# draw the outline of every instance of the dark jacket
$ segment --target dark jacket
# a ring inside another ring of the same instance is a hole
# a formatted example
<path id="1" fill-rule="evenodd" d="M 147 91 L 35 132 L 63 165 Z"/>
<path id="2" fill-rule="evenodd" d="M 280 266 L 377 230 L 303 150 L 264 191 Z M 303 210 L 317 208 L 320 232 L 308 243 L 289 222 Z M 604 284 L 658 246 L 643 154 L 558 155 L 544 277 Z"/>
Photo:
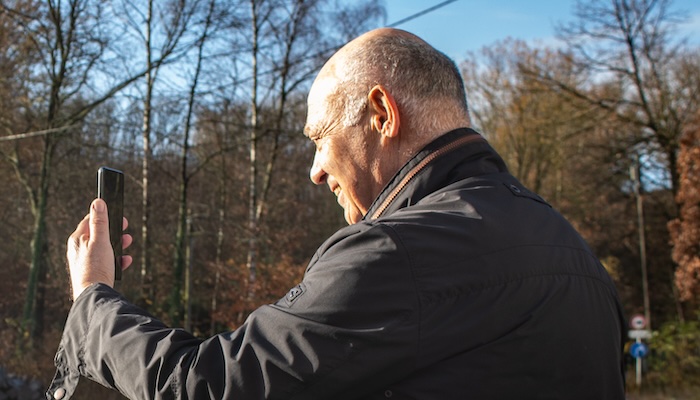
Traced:
<path id="1" fill-rule="evenodd" d="M 462 128 L 438 138 L 411 160 L 390 182 L 361 222 L 339 230 L 320 247 L 310 262 L 302 282 L 276 303 L 258 308 L 238 330 L 201 340 L 182 330 L 170 329 L 105 285 L 92 285 L 77 299 L 71 310 L 56 358 L 57 374 L 47 396 L 60 387 L 72 394 L 80 373 L 133 399 L 161 398 L 166 399 L 355 399 L 623 399 L 622 349 L 624 320 L 615 289 L 607 273 L 575 230 L 541 198 L 529 191 L 508 173 L 501 159 L 476 132 Z"/>

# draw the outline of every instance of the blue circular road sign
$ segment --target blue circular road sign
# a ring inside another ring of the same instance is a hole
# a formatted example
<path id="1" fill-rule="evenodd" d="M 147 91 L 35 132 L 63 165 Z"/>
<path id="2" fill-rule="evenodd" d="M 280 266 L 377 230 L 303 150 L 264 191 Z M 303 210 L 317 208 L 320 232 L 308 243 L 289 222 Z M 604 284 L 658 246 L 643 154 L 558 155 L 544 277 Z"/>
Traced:
<path id="1" fill-rule="evenodd" d="M 648 348 L 645 344 L 640 342 L 635 342 L 637 343 L 632 344 L 630 348 L 630 354 L 635 358 L 645 358 L 648 353 Z"/>

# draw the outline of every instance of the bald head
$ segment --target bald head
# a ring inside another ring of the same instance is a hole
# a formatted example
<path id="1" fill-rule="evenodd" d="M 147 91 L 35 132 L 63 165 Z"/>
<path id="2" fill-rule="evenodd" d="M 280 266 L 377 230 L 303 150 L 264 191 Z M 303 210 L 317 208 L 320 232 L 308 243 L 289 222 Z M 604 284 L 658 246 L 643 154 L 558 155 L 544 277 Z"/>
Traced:
<path id="1" fill-rule="evenodd" d="M 369 32 L 350 42 L 329 59 L 314 82 L 308 97 L 308 112 L 305 133 L 315 144 L 316 151 L 310 172 L 310 179 L 316 184 L 327 184 L 345 211 L 345 218 L 350 224 L 359 221 L 367 212 L 371 204 L 400 168 L 423 147 L 437 137 L 453 129 L 469 126 L 469 122 L 463 84 L 457 68 L 451 60 L 414 35 L 404 31 L 384 28 Z"/>
<path id="2" fill-rule="evenodd" d="M 459 71 L 452 60 L 415 35 L 405 31 L 389 28 L 381 28 L 366 33 L 351 41 L 330 58 L 320 72 L 314 86 L 322 81 L 322 85 L 329 95 L 328 100 L 342 116 L 343 125 L 357 124 L 365 111 L 368 91 L 377 84 L 383 85 L 395 98 L 402 116 L 402 128 L 418 134 L 434 137 L 456 128 L 469 125 L 468 111 L 463 83 Z"/>

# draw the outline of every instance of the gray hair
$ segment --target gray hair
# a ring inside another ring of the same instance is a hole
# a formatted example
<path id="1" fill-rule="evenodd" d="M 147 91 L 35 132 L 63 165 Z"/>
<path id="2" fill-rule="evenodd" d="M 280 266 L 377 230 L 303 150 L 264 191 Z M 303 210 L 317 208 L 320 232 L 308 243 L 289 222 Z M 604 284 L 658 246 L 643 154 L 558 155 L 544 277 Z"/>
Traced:
<path id="1" fill-rule="evenodd" d="M 425 111 L 431 107 L 429 101 L 439 101 L 445 109 L 461 113 L 468 118 L 468 108 L 463 80 L 458 68 L 450 58 L 419 39 L 397 35 L 379 35 L 368 39 L 362 46 L 357 46 L 350 51 L 345 58 L 345 63 L 340 68 L 344 77 L 338 88 L 340 100 L 344 102 L 343 125 L 350 126 L 358 124 L 367 107 L 367 94 L 371 88 L 378 84 L 383 84 L 395 99 L 400 110 L 404 115 L 417 117 L 414 128 L 431 129 L 439 129 L 432 121 L 439 125 L 439 117 L 426 118 Z"/>

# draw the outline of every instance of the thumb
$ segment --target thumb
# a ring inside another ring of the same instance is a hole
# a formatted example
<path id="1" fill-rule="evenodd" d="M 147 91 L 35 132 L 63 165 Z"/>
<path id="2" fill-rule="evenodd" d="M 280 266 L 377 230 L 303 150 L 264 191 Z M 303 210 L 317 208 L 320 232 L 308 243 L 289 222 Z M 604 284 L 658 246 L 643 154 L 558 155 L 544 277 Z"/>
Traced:
<path id="1" fill-rule="evenodd" d="M 105 237 L 109 243 L 109 221 L 107 208 L 104 200 L 98 198 L 93 201 L 90 208 L 90 222 L 89 226 L 90 234 L 90 241 L 104 240 Z"/>

